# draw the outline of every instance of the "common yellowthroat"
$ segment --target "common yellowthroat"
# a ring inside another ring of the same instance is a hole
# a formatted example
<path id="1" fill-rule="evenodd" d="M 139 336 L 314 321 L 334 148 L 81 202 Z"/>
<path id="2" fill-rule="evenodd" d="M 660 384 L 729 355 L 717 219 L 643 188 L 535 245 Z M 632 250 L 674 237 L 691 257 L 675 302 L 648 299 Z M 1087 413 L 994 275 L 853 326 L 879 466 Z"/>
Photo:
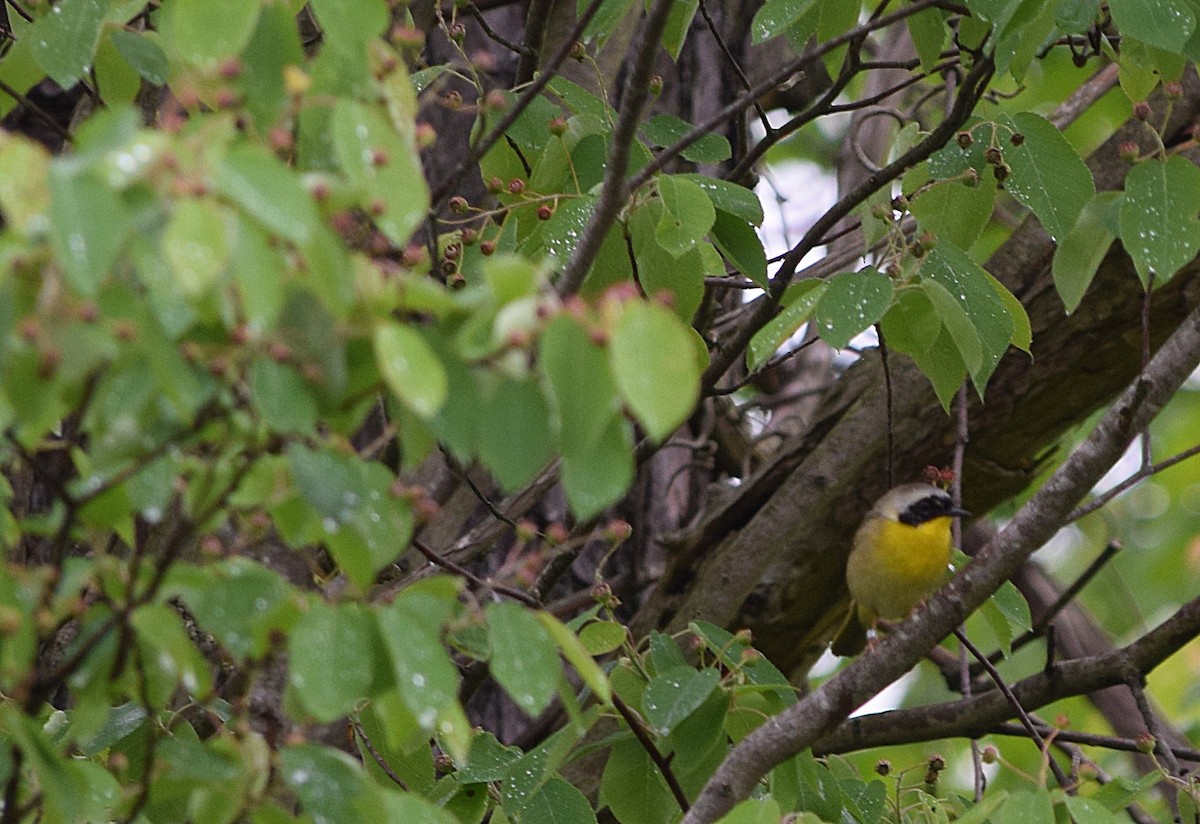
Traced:
<path id="1" fill-rule="evenodd" d="M 911 483 L 895 487 L 881 497 L 867 514 L 855 535 L 847 566 L 846 579 L 852 600 L 849 614 L 830 647 L 834 654 L 845 656 L 860 653 L 866 644 L 867 629 L 881 619 L 903 619 L 946 579 L 951 552 L 951 518 L 970 514 L 955 506 L 949 494 L 940 488 L 921 483 Z"/>

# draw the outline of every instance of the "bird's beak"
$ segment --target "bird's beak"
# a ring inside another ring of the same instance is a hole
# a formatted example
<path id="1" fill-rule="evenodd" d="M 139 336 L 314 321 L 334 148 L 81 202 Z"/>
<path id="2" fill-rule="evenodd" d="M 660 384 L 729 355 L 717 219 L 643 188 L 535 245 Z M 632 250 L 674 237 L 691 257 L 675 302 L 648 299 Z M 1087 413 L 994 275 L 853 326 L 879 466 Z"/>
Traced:
<path id="1" fill-rule="evenodd" d="M 951 516 L 963 517 L 967 517 L 971 515 L 970 511 L 958 507 L 954 507 L 949 510 L 948 514 Z"/>

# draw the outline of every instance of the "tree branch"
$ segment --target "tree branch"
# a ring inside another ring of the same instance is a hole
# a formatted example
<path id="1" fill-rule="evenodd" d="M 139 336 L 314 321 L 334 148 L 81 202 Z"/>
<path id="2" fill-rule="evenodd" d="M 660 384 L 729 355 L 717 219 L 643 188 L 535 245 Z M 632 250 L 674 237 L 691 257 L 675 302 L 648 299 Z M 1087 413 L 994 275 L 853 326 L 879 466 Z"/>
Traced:
<path id="1" fill-rule="evenodd" d="M 924 653 L 953 630 L 1055 533 L 1070 510 L 1119 458 L 1133 435 L 1156 416 L 1200 362 L 1200 310 L 1194 309 L 1158 352 L 1148 366 L 1118 398 L 1087 437 L 983 551 L 953 581 L 885 639 L 873 653 L 861 656 L 840 674 L 784 712 L 773 717 L 735 747 L 714 774 L 683 821 L 687 824 L 715 821 L 746 795 L 769 769 L 811 745 L 873 695 L 911 668 Z M 1193 601 L 1161 629 L 1144 637 L 1139 648 L 1164 655 L 1200 630 L 1200 602 Z M 1060 678 L 1060 672 L 1077 672 L 1087 664 L 1072 660 L 1041 678 Z M 995 695 L 972 700 L 995 700 L 1007 707 L 1003 696 Z M 1017 694 L 1025 706 L 1037 703 Z"/>

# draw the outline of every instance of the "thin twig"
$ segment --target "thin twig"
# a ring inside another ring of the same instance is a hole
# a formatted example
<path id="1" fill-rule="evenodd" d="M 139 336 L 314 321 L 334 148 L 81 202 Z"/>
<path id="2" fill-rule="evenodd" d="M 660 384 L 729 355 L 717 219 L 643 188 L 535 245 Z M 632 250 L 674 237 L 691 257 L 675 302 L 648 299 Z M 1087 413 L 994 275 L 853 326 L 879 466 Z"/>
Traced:
<path id="1" fill-rule="evenodd" d="M 662 755 L 650 737 L 650 734 L 642 720 L 615 691 L 612 695 L 613 705 L 621 715 L 633 733 L 659 770 L 681 810 L 685 813 L 690 809 L 690 804 L 678 781 L 670 767 L 669 760 Z"/>
<path id="2" fill-rule="evenodd" d="M 376 763 L 386 776 L 405 791 L 409 790 L 408 785 L 394 770 L 372 742 L 357 717 L 351 716 L 349 722 L 352 730 Z"/>
<path id="3" fill-rule="evenodd" d="M 1145 694 L 1144 687 L 1144 676 L 1140 673 L 1133 671 L 1125 672 L 1124 681 L 1131 694 L 1147 728 L 1147 732 L 1154 738 L 1155 742 L 1154 752 L 1162 756 L 1166 763 L 1169 774 L 1173 776 L 1182 776 L 1180 766 L 1174 754 L 1167 745 L 1165 735 L 1152 708 Z"/>
<path id="4" fill-rule="evenodd" d="M 659 51 L 659 43 L 675 0 L 654 0 L 648 15 L 641 25 L 629 51 L 634 60 L 626 80 L 616 124 L 611 134 L 606 161 L 606 171 L 594 209 L 558 279 L 556 290 L 560 297 L 573 295 L 580 289 L 604 240 L 624 205 L 629 192 L 635 190 L 626 177 L 631 148 L 650 94 L 650 81 Z"/>
<path id="5" fill-rule="evenodd" d="M 1051 728 L 1047 725 L 1041 725 L 1034 723 L 1042 735 L 1053 735 L 1054 739 L 1090 746 L 1131 753 L 1141 752 L 1139 743 L 1133 739 L 1064 729 Z M 1172 746 L 1160 741 L 1176 758 L 1188 761 L 1200 762 L 1200 749 Z M 1027 737 L 1029 732 L 1021 725 L 1008 722 L 994 726 L 990 732 L 997 734 Z"/>
<path id="6" fill-rule="evenodd" d="M 587 7 L 565 39 L 563 44 L 544 67 L 537 79 L 524 89 L 515 102 L 508 108 L 489 132 L 469 149 L 457 168 L 448 175 L 431 194 L 431 212 L 436 213 L 458 184 L 477 162 L 504 134 L 557 74 L 558 68 L 570 55 L 583 31 L 602 5 L 604 0 L 591 0 Z"/>
<path id="7" fill-rule="evenodd" d="M 749 80 L 711 17 L 705 0 L 699 0 L 699 10 L 710 33 L 744 89 L 749 92 L 753 90 Z M 759 100 L 755 96 L 753 106 L 766 135 L 771 136 L 773 130 L 766 112 Z"/>
<path id="8" fill-rule="evenodd" d="M 1069 513 L 1063 525 L 1073 522 L 1102 507 L 1113 499 L 1144 479 L 1160 472 L 1185 460 L 1200 454 L 1200 443 L 1171 457 L 1150 466 L 1140 468 L 1135 473 L 1104 493 L 1083 506 L 1077 508 Z"/>
<path id="9" fill-rule="evenodd" d="M 40 106 L 5 82 L 0 81 L 0 90 L 14 99 L 24 106 L 35 116 L 47 125 L 67 143 L 73 143 L 74 139 L 72 134 Z"/>
<path id="10" fill-rule="evenodd" d="M 461 565 L 439 554 L 423 542 L 414 537 L 410 543 L 431 563 L 443 568 L 463 578 L 478 588 L 490 590 L 498 594 L 507 596 L 533 609 L 540 609 L 542 605 L 538 599 L 523 591 L 482 578 L 471 572 Z"/>
<path id="11" fill-rule="evenodd" d="M 1070 794 L 1074 793 L 1069 779 L 1050 753 L 1045 740 L 1036 729 L 1032 721 L 1004 679 L 987 658 L 969 640 L 961 629 L 955 629 L 954 634 L 960 642 L 986 669 L 997 687 L 1005 697 L 1030 737 L 1043 753 L 1052 772 L 1061 787 Z"/>
<path id="12" fill-rule="evenodd" d="M 774 359 L 748 375 L 730 387 L 715 388 L 706 393 L 707 396 L 723 396 L 733 394 L 746 386 L 756 378 L 774 369 L 795 357 L 801 352 L 817 342 L 820 338 L 814 337 L 805 341 L 785 354 Z"/>

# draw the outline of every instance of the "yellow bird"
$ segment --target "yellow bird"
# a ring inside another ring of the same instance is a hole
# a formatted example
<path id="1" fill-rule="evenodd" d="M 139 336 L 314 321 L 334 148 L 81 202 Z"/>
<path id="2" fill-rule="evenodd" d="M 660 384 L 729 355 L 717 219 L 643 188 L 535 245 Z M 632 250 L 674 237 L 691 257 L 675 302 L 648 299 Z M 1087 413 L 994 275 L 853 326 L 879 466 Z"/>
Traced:
<path id="1" fill-rule="evenodd" d="M 907 617 L 913 609 L 945 581 L 951 554 L 951 519 L 969 513 L 955 506 L 949 494 L 940 488 L 922 483 L 910 483 L 893 488 L 879 499 L 865 517 L 855 535 L 847 566 L 846 579 L 852 600 L 849 614 L 830 647 L 834 654 L 845 656 L 860 653 L 866 644 L 867 629 L 881 619 L 898 620 Z"/>

